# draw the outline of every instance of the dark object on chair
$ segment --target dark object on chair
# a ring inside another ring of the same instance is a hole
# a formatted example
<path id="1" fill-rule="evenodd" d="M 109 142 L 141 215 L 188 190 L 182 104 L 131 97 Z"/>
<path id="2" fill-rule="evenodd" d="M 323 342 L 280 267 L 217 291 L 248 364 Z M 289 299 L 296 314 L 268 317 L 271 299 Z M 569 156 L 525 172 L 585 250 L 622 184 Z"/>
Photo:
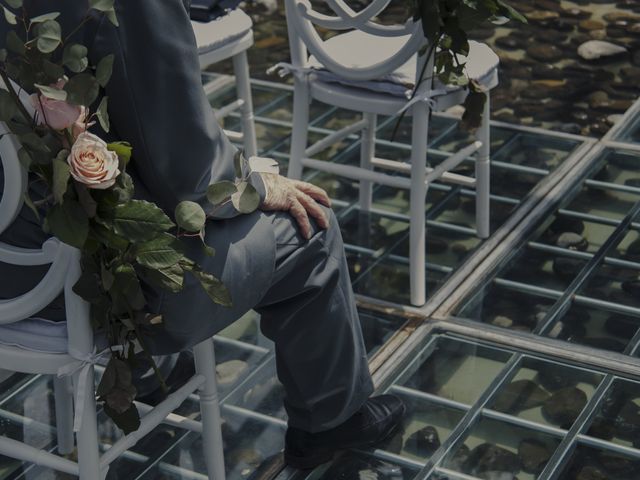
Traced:
<path id="1" fill-rule="evenodd" d="M 195 21 L 204 22 L 209 22 L 217 18 L 226 14 L 228 10 L 235 9 L 242 0 L 192 0 L 190 8 L 190 18 Z"/>

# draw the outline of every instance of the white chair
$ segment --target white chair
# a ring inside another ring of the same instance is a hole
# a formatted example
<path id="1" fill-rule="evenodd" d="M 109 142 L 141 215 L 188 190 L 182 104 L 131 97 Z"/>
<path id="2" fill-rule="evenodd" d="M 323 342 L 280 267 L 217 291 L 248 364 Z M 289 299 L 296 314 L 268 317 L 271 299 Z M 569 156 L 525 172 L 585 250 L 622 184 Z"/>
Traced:
<path id="1" fill-rule="evenodd" d="M 74 430 L 77 436 L 78 463 L 4 436 L 0 438 L 0 454 L 26 462 L 30 462 L 70 474 L 77 475 L 83 480 L 98 480 L 105 477 L 110 463 L 158 425 L 164 422 L 202 432 L 205 458 L 209 479 L 225 480 L 220 414 L 217 395 L 213 341 L 209 339 L 194 347 L 196 374 L 183 386 L 156 407 L 140 405 L 140 410 L 144 413 L 138 430 L 119 439 L 101 456 L 98 438 L 94 375 L 94 366 L 101 355 L 96 353 L 94 335 L 89 318 L 89 305 L 74 293 L 72 287 L 81 275 L 80 252 L 52 237 L 38 250 L 18 248 L 0 242 L 0 262 L 21 266 L 50 265 L 47 273 L 35 288 L 19 297 L 0 301 L 0 369 L 31 374 L 47 374 L 54 375 L 56 420 L 59 454 L 64 455 L 72 452 L 74 445 Z M 13 135 L 9 134 L 5 123 L 0 122 L 0 155 L 4 176 L 4 188 L 0 201 L 0 234 L 9 228 L 23 205 L 23 196 L 27 186 L 27 176 L 19 161 L 17 152 L 20 146 Z M 58 323 L 31 317 L 64 292 L 66 311 L 66 322 Z M 171 414 L 196 389 L 200 395 L 201 423 Z M 27 96 L 25 107 L 31 108 Z"/>
<path id="2" fill-rule="evenodd" d="M 248 157 L 257 155 L 257 146 L 248 61 L 246 52 L 253 44 L 252 19 L 240 9 L 236 9 L 208 23 L 192 22 L 199 53 L 200 65 L 203 70 L 209 66 L 231 57 L 236 79 L 237 100 L 215 112 L 217 120 L 221 120 L 234 111 L 241 110 L 242 132 L 224 130 L 228 137 L 235 141 L 243 143 L 245 154 Z"/>
<path id="3" fill-rule="evenodd" d="M 288 176 L 299 179 L 305 166 L 360 181 L 359 205 L 362 211 L 369 211 L 372 203 L 372 184 L 376 183 L 410 190 L 410 266 L 411 304 L 419 305 L 425 304 L 425 202 L 429 184 L 438 179 L 476 189 L 476 219 L 478 237 L 489 237 L 489 90 L 497 85 L 498 57 L 485 45 L 470 41 L 470 53 L 467 59 L 467 74 L 488 89 L 482 124 L 477 133 L 477 141 L 444 160 L 434 168 L 427 168 L 427 142 L 430 111 L 446 109 L 463 102 L 467 94 L 465 89 L 442 85 L 432 79 L 434 57 L 418 56 L 417 52 L 427 45 L 420 22 L 409 21 L 403 25 L 381 25 L 371 20 L 385 9 L 391 0 L 374 0 L 360 12 L 355 12 L 342 0 L 325 0 L 335 15 L 316 12 L 308 0 L 285 0 L 292 61 L 276 65 L 282 75 L 289 73 L 294 74 L 294 107 L 291 151 Z M 378 115 L 394 116 L 405 110 L 412 116 L 412 146 L 410 164 L 375 157 L 376 124 Z M 308 147 L 309 106 L 311 99 L 335 106 L 364 113 L 363 118 Z M 360 168 L 316 160 L 313 156 L 332 144 L 358 131 L 362 131 Z M 475 151 L 476 155 L 475 179 L 449 172 Z M 424 80 L 419 86 L 414 100 L 409 101 L 407 95 L 416 84 L 424 63 L 428 63 Z M 315 27 L 333 31 L 351 30 L 322 41 Z M 408 174 L 410 178 L 375 171 L 373 167 Z"/>

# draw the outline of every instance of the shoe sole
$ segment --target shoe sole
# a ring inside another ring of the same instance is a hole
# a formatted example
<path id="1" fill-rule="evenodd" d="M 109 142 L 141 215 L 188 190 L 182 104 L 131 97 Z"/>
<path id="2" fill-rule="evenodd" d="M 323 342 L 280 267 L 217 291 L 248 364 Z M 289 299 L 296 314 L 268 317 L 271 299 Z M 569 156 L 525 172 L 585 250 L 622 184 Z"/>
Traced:
<path id="1" fill-rule="evenodd" d="M 343 447 L 338 449 L 326 451 L 312 456 L 298 457 L 288 455 L 286 450 L 284 454 L 285 463 L 290 467 L 301 470 L 310 470 L 315 468 L 334 459 L 335 455 L 340 452 L 353 447 Z M 366 444 L 359 445 L 358 448 L 368 448 L 374 446 L 387 439 L 396 432 L 401 426 L 402 422 L 398 421 L 392 425 L 388 432 L 382 437 Z M 402 419 L 406 412 L 406 407 L 403 406 L 402 412 L 400 413 L 399 418 Z"/>

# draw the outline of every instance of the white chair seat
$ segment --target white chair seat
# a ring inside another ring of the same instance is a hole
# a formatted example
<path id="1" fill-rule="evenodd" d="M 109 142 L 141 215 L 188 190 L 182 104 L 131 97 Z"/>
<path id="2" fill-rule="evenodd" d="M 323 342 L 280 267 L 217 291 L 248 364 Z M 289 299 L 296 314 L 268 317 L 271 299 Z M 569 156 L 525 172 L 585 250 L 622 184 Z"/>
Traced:
<path id="1" fill-rule="evenodd" d="M 227 14 L 207 23 L 195 22 L 191 21 L 196 38 L 198 49 L 200 55 L 218 49 L 235 41 L 247 34 L 252 28 L 252 21 L 250 17 L 240 9 L 235 9 Z"/>
<path id="2" fill-rule="evenodd" d="M 407 41 L 408 37 L 383 37 L 376 35 L 372 35 L 362 31 L 355 30 L 329 38 L 324 44 L 326 51 L 333 59 L 346 67 L 355 68 L 362 68 L 374 65 L 382 58 L 390 57 L 400 49 Z M 358 81 L 348 79 L 328 71 L 315 57 L 310 56 L 307 67 L 314 69 L 318 79 L 325 82 L 338 83 L 367 90 L 405 97 L 414 88 L 416 76 L 416 61 L 415 56 L 395 71 L 376 81 Z M 460 62 L 466 64 L 466 72 L 469 78 L 478 82 L 489 90 L 498 84 L 498 74 L 499 58 L 491 48 L 485 44 L 473 41 L 469 41 L 470 51 L 468 57 L 458 57 Z M 445 89 L 444 85 L 436 80 L 434 84 L 434 89 Z M 447 85 L 446 91 L 457 91 L 460 87 Z"/>
<path id="3" fill-rule="evenodd" d="M 68 350 L 67 323 L 63 321 L 59 322 L 37 318 L 32 318 L 4 325 L 0 325 L 0 344 L 15 347 L 22 349 L 41 353 L 62 354 L 66 354 Z"/>

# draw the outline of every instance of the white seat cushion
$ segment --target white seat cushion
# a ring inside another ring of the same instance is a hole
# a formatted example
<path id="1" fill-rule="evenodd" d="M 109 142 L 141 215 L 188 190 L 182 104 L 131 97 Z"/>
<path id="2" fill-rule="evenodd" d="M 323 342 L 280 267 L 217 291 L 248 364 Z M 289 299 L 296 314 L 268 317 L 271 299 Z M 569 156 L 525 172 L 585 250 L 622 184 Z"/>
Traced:
<path id="1" fill-rule="evenodd" d="M 67 326 L 66 322 L 57 322 L 49 320 L 36 318 L 34 318 L 0 326 L 0 344 L 16 347 L 31 351 L 46 353 L 66 353 L 68 349 Z"/>
<path id="2" fill-rule="evenodd" d="M 252 29 L 252 19 L 240 9 L 235 9 L 227 14 L 207 23 L 191 22 L 196 38 L 199 53 L 203 54 L 218 49 L 242 37 Z"/>
<path id="3" fill-rule="evenodd" d="M 327 40 L 324 44 L 327 53 L 333 59 L 346 67 L 357 68 L 363 68 L 371 66 L 377 63 L 382 59 L 392 57 L 408 40 L 408 36 L 396 37 L 383 37 L 356 30 L 335 36 Z M 317 78 L 322 81 L 342 84 L 346 85 L 399 96 L 405 96 L 414 88 L 416 76 L 416 60 L 415 56 L 393 72 L 378 80 L 360 81 L 347 79 L 327 70 L 315 57 L 311 55 L 307 66 L 316 70 Z M 458 57 L 461 63 L 466 63 L 466 72 L 469 78 L 478 82 L 489 89 L 496 86 L 498 82 L 498 72 L 499 58 L 486 44 L 469 41 L 470 51 L 468 57 Z M 434 83 L 434 89 L 446 88 L 437 79 Z M 447 90 L 459 90 L 454 86 L 446 86 Z"/>

